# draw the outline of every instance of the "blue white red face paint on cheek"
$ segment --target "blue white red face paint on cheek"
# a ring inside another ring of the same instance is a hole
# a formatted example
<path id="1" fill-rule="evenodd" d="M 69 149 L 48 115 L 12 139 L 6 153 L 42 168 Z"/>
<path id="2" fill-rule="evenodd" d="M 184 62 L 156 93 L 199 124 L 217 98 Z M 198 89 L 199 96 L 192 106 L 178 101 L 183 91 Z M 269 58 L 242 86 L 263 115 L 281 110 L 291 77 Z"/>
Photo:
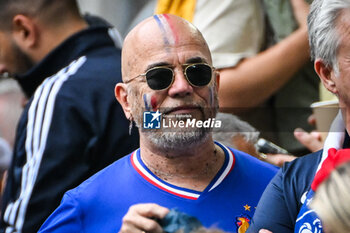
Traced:
<path id="1" fill-rule="evenodd" d="M 215 101 L 215 87 L 213 86 L 212 85 L 209 89 L 209 96 L 210 94 L 209 99 L 209 106 L 212 107 L 216 107 L 214 106 L 215 104 L 214 99 Z"/>
<path id="2" fill-rule="evenodd" d="M 151 106 L 153 111 L 155 111 L 157 108 L 157 100 L 155 96 L 151 96 Z"/>
<path id="3" fill-rule="evenodd" d="M 144 94 L 143 97 L 145 108 L 146 111 L 155 111 L 157 108 L 157 99 L 154 95 L 148 94 Z"/>

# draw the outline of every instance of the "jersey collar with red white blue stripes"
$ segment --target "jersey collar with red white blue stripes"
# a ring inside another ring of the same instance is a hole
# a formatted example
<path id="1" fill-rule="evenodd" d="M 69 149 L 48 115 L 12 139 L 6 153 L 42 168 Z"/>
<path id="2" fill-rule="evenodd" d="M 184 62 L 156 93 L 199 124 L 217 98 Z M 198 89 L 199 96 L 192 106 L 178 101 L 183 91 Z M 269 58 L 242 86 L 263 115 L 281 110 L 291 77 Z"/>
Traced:
<path id="1" fill-rule="evenodd" d="M 235 159 L 234 155 L 231 150 L 222 144 L 215 142 L 225 153 L 225 159 L 224 163 L 222 167 L 206 189 L 202 192 L 197 191 L 176 186 L 162 180 L 152 173 L 143 162 L 140 155 L 140 149 L 134 151 L 131 155 L 131 163 L 135 170 L 146 180 L 153 185 L 162 190 L 177 196 L 188 199 L 197 200 L 202 193 L 210 192 L 222 183 L 226 176 L 231 172 L 233 168 L 235 163 Z"/>

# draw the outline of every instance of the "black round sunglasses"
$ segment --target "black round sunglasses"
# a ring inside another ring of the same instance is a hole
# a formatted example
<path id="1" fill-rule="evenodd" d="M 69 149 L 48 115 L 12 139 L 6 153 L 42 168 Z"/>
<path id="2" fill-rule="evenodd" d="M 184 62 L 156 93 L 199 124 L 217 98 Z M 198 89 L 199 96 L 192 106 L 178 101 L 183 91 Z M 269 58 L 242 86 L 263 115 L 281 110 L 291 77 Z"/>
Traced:
<path id="1" fill-rule="evenodd" d="M 162 90 L 166 89 L 170 87 L 174 81 L 174 73 L 173 69 L 167 66 L 158 66 L 148 70 L 144 73 L 137 76 L 125 82 L 128 83 L 132 81 L 141 76 L 145 76 L 148 85 L 151 89 L 156 90 Z M 212 74 L 215 68 L 205 63 L 195 63 L 191 64 L 183 64 L 183 71 L 185 76 L 187 80 L 192 86 L 197 87 L 201 87 L 205 86 L 209 84 L 212 78 Z"/>

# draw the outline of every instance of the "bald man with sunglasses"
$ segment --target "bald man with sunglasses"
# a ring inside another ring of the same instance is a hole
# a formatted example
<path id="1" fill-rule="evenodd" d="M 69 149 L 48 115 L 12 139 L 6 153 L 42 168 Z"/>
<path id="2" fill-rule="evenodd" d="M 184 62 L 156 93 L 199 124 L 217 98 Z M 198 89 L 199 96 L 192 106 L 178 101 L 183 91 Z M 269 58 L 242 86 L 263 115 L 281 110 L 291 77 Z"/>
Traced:
<path id="1" fill-rule="evenodd" d="M 177 208 L 181 211 L 198 218 L 206 227 L 215 226 L 230 232 L 244 232 L 248 226 L 256 205 L 266 185 L 276 172 L 276 168 L 241 152 L 213 141 L 210 128 L 195 126 L 181 127 L 180 121 L 204 122 L 215 117 L 218 107 L 217 93 L 219 82 L 219 74 L 212 65 L 211 55 L 207 45 L 200 32 L 190 23 L 179 17 L 171 15 L 156 15 L 147 19 L 134 28 L 125 39 L 122 55 L 122 71 L 124 83 L 117 84 L 115 88 L 115 96 L 121 104 L 128 119 L 134 121 L 140 132 L 140 148 L 95 175 L 76 188 L 66 193 L 59 207 L 47 220 L 41 228 L 40 232 L 155 232 L 163 232 L 157 220 L 163 218 L 171 208 Z M 153 115 L 151 121 L 161 118 L 172 122 L 171 126 L 149 129 L 144 117 L 149 113 Z"/>

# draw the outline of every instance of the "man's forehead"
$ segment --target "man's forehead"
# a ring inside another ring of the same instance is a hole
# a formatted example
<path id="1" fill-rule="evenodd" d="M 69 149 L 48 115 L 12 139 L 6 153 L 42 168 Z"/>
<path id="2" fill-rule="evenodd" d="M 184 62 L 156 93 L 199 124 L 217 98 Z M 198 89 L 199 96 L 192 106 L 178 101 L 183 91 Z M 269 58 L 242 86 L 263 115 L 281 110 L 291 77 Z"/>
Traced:
<path id="1" fill-rule="evenodd" d="M 124 63 L 125 66 L 129 62 L 129 68 L 132 62 L 134 68 L 143 70 L 149 65 L 154 63 L 163 62 L 171 64 L 184 63 L 193 57 L 201 57 L 209 63 L 211 62 L 210 52 L 204 39 L 199 31 L 191 24 L 187 21 L 177 16 L 171 15 L 164 14 L 160 15 L 155 15 L 143 21 L 132 30 L 126 38 L 124 44 L 123 53 L 124 61 L 129 61 Z M 143 63 L 142 67 L 138 66 Z"/>
<path id="2" fill-rule="evenodd" d="M 191 38 L 193 40 L 203 40 L 199 32 L 192 24 L 180 17 L 172 15 L 167 14 L 163 14 L 159 15 L 155 15 L 145 20 L 133 29 L 132 35 L 130 39 L 134 41 L 140 42 L 134 45 L 143 45 L 146 40 L 148 44 L 152 44 L 152 42 L 160 44 L 166 47 L 169 46 L 176 46 L 184 40 Z M 125 40 L 129 40 L 128 36 Z"/>
<path id="3" fill-rule="evenodd" d="M 349 43 L 348 39 L 350 35 L 350 9 L 345 9 L 343 10 L 342 10 L 338 17 L 337 22 L 337 27 L 340 35 L 341 35 L 346 38 L 346 41 L 343 41 L 348 44 Z"/>

